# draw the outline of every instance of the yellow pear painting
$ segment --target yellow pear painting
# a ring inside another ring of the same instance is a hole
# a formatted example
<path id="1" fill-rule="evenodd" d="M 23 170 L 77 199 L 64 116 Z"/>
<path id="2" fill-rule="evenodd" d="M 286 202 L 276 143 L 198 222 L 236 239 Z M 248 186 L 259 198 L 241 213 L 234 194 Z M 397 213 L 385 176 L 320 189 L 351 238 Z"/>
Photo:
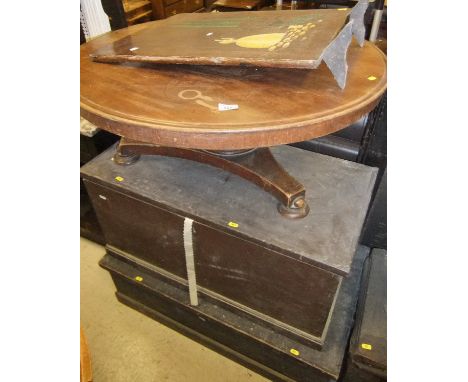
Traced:
<path id="1" fill-rule="evenodd" d="M 291 42 L 300 37 L 304 40 L 306 39 L 305 35 L 308 30 L 317 26 L 311 22 L 305 25 L 290 25 L 286 33 L 273 33 L 250 35 L 235 39 L 233 38 L 222 38 L 215 41 L 221 44 L 235 44 L 240 47 L 258 49 L 267 49 L 272 51 L 278 48 L 287 48 Z"/>
<path id="2" fill-rule="evenodd" d="M 247 48 L 253 48 L 262 49 L 269 48 L 274 45 L 281 41 L 286 33 L 271 33 L 267 34 L 261 34 L 246 36 L 238 39 L 228 38 L 223 38 L 220 40 L 215 40 L 222 44 L 228 44 L 235 43 L 237 46 Z"/>

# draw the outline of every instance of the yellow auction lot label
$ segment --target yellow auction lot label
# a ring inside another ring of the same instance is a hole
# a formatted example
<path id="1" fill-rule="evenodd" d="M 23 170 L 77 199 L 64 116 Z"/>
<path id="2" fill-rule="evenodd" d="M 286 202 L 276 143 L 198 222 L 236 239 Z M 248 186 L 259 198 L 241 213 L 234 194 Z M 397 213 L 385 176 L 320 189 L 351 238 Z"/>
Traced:
<path id="1" fill-rule="evenodd" d="M 301 353 L 299 351 L 293 348 L 291 348 L 290 351 L 290 353 L 296 356 L 297 356 Z"/>

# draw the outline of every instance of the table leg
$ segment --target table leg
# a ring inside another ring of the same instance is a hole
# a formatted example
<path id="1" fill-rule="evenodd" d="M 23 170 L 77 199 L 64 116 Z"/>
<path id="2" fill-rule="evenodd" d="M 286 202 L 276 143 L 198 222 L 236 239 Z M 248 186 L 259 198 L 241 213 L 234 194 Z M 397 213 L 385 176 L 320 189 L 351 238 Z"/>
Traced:
<path id="1" fill-rule="evenodd" d="M 178 148 L 154 145 L 122 138 L 114 156 L 114 162 L 123 165 L 128 165 L 136 162 L 140 155 L 157 155 L 181 158 L 199 162 L 223 169 L 241 177 L 255 184 L 274 196 L 279 201 L 278 210 L 284 216 L 290 218 L 302 218 L 308 214 L 309 208 L 305 199 L 305 188 L 297 180 L 287 173 L 284 169 L 276 160 L 268 148 L 261 148 L 243 151 L 217 152 L 203 150 Z"/>

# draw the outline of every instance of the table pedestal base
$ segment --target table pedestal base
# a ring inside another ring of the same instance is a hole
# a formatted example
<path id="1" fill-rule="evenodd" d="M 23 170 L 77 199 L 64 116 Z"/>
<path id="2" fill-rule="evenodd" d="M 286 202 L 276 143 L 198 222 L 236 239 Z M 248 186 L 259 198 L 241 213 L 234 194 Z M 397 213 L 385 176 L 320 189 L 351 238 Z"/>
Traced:
<path id="1" fill-rule="evenodd" d="M 135 163 L 141 155 L 158 155 L 182 158 L 214 166 L 239 176 L 255 184 L 274 196 L 279 201 L 278 210 L 282 215 L 288 218 L 301 218 L 306 216 L 310 210 L 305 198 L 305 187 L 286 172 L 282 166 L 277 162 L 268 147 L 241 151 L 218 152 L 193 149 L 187 149 L 161 146 L 130 140 L 122 137 L 114 157 L 114 162 L 121 165 L 129 165 Z"/>

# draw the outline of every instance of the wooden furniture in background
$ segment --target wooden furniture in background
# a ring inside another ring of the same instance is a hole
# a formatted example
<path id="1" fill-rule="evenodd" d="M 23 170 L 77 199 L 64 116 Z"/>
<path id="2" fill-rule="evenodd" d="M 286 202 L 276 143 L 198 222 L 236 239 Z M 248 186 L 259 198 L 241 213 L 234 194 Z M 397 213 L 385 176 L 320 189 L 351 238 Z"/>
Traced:
<path id="1" fill-rule="evenodd" d="M 204 5 L 203 0 L 101 0 L 103 8 L 109 19 L 112 30 L 117 30 L 129 26 L 142 23 L 156 19 L 162 19 L 179 13 L 199 11 L 204 9 Z"/>
<path id="2" fill-rule="evenodd" d="M 127 0 L 123 2 L 126 20 L 128 25 L 132 25 L 149 21 L 153 18 L 153 11 L 152 4 L 150 0 Z"/>
<path id="3" fill-rule="evenodd" d="M 280 2 L 276 1 L 272 4 L 270 3 L 261 8 L 262 11 L 275 10 L 289 10 L 310 9 L 315 9 L 319 8 L 320 3 L 313 2 L 308 0 L 298 1 L 291 0 L 285 1 L 287 0 Z"/>
<path id="4" fill-rule="evenodd" d="M 258 10 L 265 4 L 265 0 L 218 0 L 213 3 L 213 9 L 216 9 L 220 11 L 227 11 L 231 10 L 240 11 L 244 10 L 245 11 Z"/>
<path id="5" fill-rule="evenodd" d="M 152 3 L 154 19 L 164 19 L 171 16 L 182 13 L 198 12 L 204 9 L 204 0 L 151 0 Z"/>

